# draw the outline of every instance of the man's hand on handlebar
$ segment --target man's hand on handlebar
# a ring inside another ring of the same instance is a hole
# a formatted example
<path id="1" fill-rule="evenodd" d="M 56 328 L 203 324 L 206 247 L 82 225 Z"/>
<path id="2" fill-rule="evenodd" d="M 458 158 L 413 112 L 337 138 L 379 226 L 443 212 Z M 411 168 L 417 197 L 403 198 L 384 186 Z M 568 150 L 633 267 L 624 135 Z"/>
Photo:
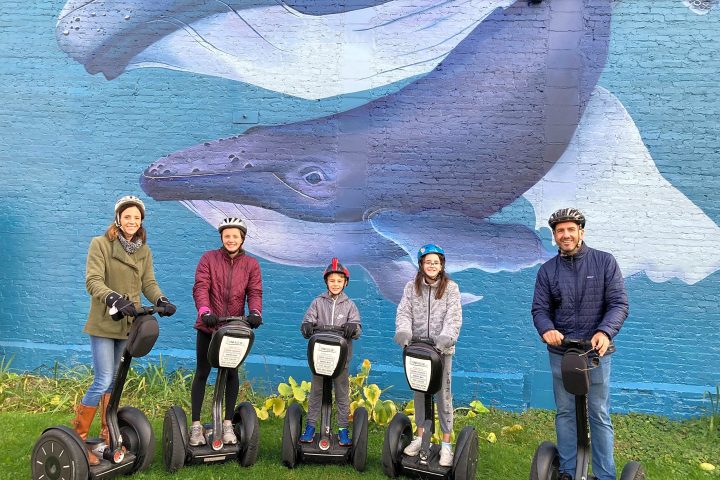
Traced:
<path id="1" fill-rule="evenodd" d="M 591 344 L 601 358 L 604 355 L 610 346 L 611 343 L 609 338 L 603 331 L 597 331 L 593 336 L 591 340 Z"/>
<path id="2" fill-rule="evenodd" d="M 542 335 L 543 341 L 549 345 L 557 347 L 561 345 L 564 335 L 557 330 L 549 330 Z"/>

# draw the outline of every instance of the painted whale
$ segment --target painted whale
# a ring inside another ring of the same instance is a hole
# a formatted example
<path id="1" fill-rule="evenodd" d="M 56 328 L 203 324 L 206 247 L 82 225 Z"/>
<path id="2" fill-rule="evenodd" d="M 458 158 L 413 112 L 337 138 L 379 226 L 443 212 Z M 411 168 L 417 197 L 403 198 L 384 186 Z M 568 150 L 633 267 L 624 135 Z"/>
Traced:
<path id="1" fill-rule="evenodd" d="M 551 171 L 515 203 L 531 202 L 535 215 L 535 229 L 546 228 L 546 220 L 552 211 L 562 206 L 577 205 L 590 217 L 586 239 L 591 245 L 614 253 L 626 277 L 642 271 L 656 283 L 676 278 L 688 283 L 700 281 L 720 268 L 720 228 L 685 196 L 665 180 L 655 166 L 633 121 L 617 99 L 601 87 L 597 87 L 567 150 Z M 385 298 L 397 303 L 404 285 L 417 271 L 412 259 L 418 247 L 431 239 L 446 248 L 449 272 L 477 269 L 489 272 L 514 271 L 540 263 L 550 255 L 527 227 L 499 224 L 489 220 L 479 221 L 446 211 L 432 211 L 416 214 L 388 211 L 377 212 L 370 220 L 329 224 L 299 220 L 257 207 L 207 200 L 189 200 L 181 203 L 214 227 L 226 216 L 239 216 L 249 224 L 247 248 L 251 253 L 280 264 L 320 268 L 326 264 L 327 251 L 335 252 L 350 264 L 363 266 Z M 653 238 L 644 238 L 642 243 L 618 240 L 618 232 L 640 231 L 654 231 Z M 697 232 L 702 242 L 689 240 L 678 249 L 677 230 Z M 463 303 L 480 300 L 479 294 L 463 293 Z M 304 245 L 302 256 L 287 245 Z M 517 219 L 516 213 L 504 220 Z"/>
<path id="2" fill-rule="evenodd" d="M 378 211 L 391 210 L 411 214 L 438 208 L 482 220 L 515 200 L 543 177 L 566 149 L 606 61 L 610 26 L 611 0 L 564 2 L 564 8 L 551 8 L 551 1 L 532 6 L 520 1 L 487 17 L 434 71 L 396 93 L 354 109 L 323 118 L 279 126 L 256 127 L 239 136 L 207 142 L 161 158 L 146 169 L 140 181 L 145 191 L 157 200 L 210 200 L 261 207 L 300 220 L 319 222 L 351 222 L 369 218 Z"/>
<path id="3" fill-rule="evenodd" d="M 65 5 L 55 29 L 60 47 L 93 74 L 101 72 L 110 80 L 130 69 L 155 67 L 210 75 L 246 83 L 305 99 L 316 99 L 383 87 L 431 71 L 479 23 L 497 8 L 505 8 L 516 0 L 393 0 L 382 4 L 322 15 L 304 14 L 284 3 L 273 1 L 215 1 L 195 2 L 184 0 L 112 0 L 102 1 L 72 0 Z M 309 9 L 327 11 L 324 1 Z"/>
<path id="4" fill-rule="evenodd" d="M 717 0 L 683 0 L 683 4 L 689 8 L 692 12 L 698 15 L 705 15 L 709 13 L 717 4 Z"/>

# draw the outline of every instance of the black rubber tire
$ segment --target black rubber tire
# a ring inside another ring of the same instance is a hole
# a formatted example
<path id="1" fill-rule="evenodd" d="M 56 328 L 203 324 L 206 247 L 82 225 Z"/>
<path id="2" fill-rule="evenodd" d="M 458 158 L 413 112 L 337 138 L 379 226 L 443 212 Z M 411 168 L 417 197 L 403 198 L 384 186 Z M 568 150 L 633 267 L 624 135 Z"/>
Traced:
<path id="1" fill-rule="evenodd" d="M 478 457 L 478 438 L 475 429 L 470 426 L 466 426 L 459 434 L 453 459 L 452 477 L 456 480 L 474 480 L 476 476 Z"/>
<path id="2" fill-rule="evenodd" d="M 297 464 L 299 459 L 298 448 L 298 443 L 302 420 L 302 407 L 298 404 L 294 402 L 287 410 L 285 416 L 282 443 L 282 463 L 289 468 L 294 468 Z"/>
<path id="3" fill-rule="evenodd" d="M 120 409 L 117 414 L 121 434 L 123 438 L 123 446 L 129 451 L 135 454 L 136 458 L 130 473 L 134 473 L 139 471 L 143 471 L 150 467 L 154 457 L 156 442 L 153 430 L 149 421 L 143 412 L 133 407 L 127 406 Z"/>
<path id="4" fill-rule="evenodd" d="M 259 449 L 259 421 L 254 406 L 249 402 L 243 402 L 236 407 L 233 419 L 234 429 L 240 445 L 240 449 L 237 459 L 241 466 L 246 467 L 252 466 L 256 462 Z"/>
<path id="5" fill-rule="evenodd" d="M 185 438 L 183 432 L 187 433 L 187 419 L 183 409 L 177 406 L 172 406 L 166 413 L 164 418 L 162 439 L 163 453 L 163 461 L 168 472 L 174 473 L 180 468 L 184 466 L 186 453 L 186 444 L 189 439 Z"/>
<path id="6" fill-rule="evenodd" d="M 54 480 L 61 478 L 68 480 L 88 480 L 89 466 L 87 460 L 85 446 L 79 437 L 70 429 L 66 427 L 55 427 L 45 430 L 35 444 L 31 456 L 31 474 L 33 480 L 46 479 Z"/>
<path id="7" fill-rule="evenodd" d="M 355 470 L 361 473 L 365 469 L 367 457 L 368 433 L 368 411 L 363 407 L 359 407 L 354 411 L 353 418 L 352 443 L 351 452 L 352 463 Z"/>
<path id="8" fill-rule="evenodd" d="M 397 478 L 401 472 L 401 465 L 402 453 L 406 446 L 412 441 L 413 435 L 411 422 L 407 416 L 403 413 L 396 413 L 389 425 L 385 433 L 381 462 L 384 473 L 391 478 Z"/>
<path id="9" fill-rule="evenodd" d="M 559 455 L 556 447 L 551 441 L 543 441 L 536 450 L 531 465 L 530 480 L 557 480 L 559 473 Z"/>
<path id="10" fill-rule="evenodd" d="M 635 461 L 629 461 L 624 467 L 621 474 L 620 480 L 645 480 L 645 472 L 642 466 L 639 462 Z"/>

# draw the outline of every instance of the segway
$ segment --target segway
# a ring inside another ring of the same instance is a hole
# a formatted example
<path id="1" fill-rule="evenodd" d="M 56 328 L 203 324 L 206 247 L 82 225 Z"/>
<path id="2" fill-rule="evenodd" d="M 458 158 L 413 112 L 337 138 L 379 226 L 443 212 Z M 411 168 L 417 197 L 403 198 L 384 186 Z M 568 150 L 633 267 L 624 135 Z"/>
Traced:
<path id="1" fill-rule="evenodd" d="M 599 356 L 588 357 L 587 353 L 593 350 L 590 340 L 579 340 L 563 338 L 562 345 L 568 348 L 563 355 L 561 366 L 563 385 L 566 391 L 575 396 L 575 401 L 577 444 L 576 468 L 573 479 L 592 480 L 595 476 L 588 476 L 591 448 L 588 412 L 587 395 L 590 387 L 589 370 L 599 365 Z M 549 441 L 544 441 L 537 448 L 532 461 L 531 467 L 530 480 L 556 480 L 559 476 L 559 455 L 556 445 Z M 645 473 L 640 463 L 636 461 L 631 461 L 626 464 L 621 474 L 620 480 L 645 480 Z"/>
<path id="2" fill-rule="evenodd" d="M 342 328 L 330 326 L 316 326 L 309 340 L 307 354 L 309 366 L 313 374 L 322 377 L 322 388 L 321 423 L 312 443 L 300 443 L 303 409 L 298 403 L 291 404 L 286 412 L 282 442 L 282 462 L 289 468 L 293 468 L 302 462 L 327 463 L 350 463 L 358 471 L 364 471 L 367 457 L 368 427 L 368 411 L 363 407 L 356 408 L 353 415 L 352 442 L 350 446 L 340 445 L 337 436 L 332 433 L 332 379 L 338 376 L 343 369 L 347 359 L 348 347 L 347 341 L 342 335 Z"/>
<path id="3" fill-rule="evenodd" d="M 235 434 L 238 440 L 237 444 L 224 444 L 222 440 L 222 428 L 224 413 L 224 401 L 227 377 L 230 370 L 237 368 L 243 363 L 251 349 L 254 339 L 254 334 L 244 317 L 225 317 L 220 319 L 220 326 L 212 335 L 208 352 L 208 360 L 211 367 L 218 369 L 212 405 L 212 424 L 205 424 L 206 445 L 190 446 L 187 418 L 182 408 L 178 406 L 172 406 L 165 414 L 163 425 L 163 461 L 168 471 L 174 472 L 185 465 L 195 465 L 236 460 L 241 466 L 246 467 L 253 465 L 257 459 L 259 444 L 259 428 L 258 419 L 253 405 L 249 402 L 240 403 L 235 409 L 232 421 Z"/>
<path id="4" fill-rule="evenodd" d="M 464 427 L 458 436 L 452 466 L 444 467 L 439 465 L 440 446 L 430 442 L 435 429 L 434 394 L 438 392 L 442 385 L 443 364 L 441 352 L 435 347 L 432 339 L 413 337 L 412 342 L 403 349 L 403 360 L 406 379 L 411 389 L 424 394 L 425 419 L 416 419 L 417 424 L 424 427 L 420 453 L 416 456 L 405 455 L 403 451 L 414 438 L 410 419 L 403 412 L 398 412 L 393 418 L 385 433 L 382 456 L 383 471 L 388 477 L 395 478 L 401 475 L 430 479 L 443 479 L 466 480 L 475 478 L 478 455 L 478 439 L 475 429 L 470 426 Z"/>
<path id="5" fill-rule="evenodd" d="M 155 448 L 155 437 L 150 423 L 145 415 L 136 408 L 127 406 L 117 410 L 132 359 L 147 355 L 154 345 L 159 333 L 157 320 L 152 316 L 153 313 L 164 314 L 164 307 L 153 306 L 139 308 L 128 335 L 128 340 L 116 372 L 114 386 L 106 411 L 106 417 L 109 434 L 109 445 L 101 439 L 88 439 L 84 443 L 74 430 L 65 426 L 52 427 L 45 430 L 34 446 L 31 457 L 32 480 L 79 480 L 112 478 L 119 475 L 126 475 L 147 469 L 153 460 Z M 100 464 L 91 467 L 87 460 L 87 450 L 92 450 L 101 460 Z"/>

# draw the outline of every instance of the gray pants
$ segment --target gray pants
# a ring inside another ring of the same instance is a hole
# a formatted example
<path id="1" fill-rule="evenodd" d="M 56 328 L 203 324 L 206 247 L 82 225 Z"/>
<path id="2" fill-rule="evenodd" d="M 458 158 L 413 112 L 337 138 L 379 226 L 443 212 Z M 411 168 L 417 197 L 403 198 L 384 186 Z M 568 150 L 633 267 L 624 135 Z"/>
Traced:
<path id="1" fill-rule="evenodd" d="M 336 405 L 337 405 L 337 418 L 339 428 L 347 428 L 349 423 L 348 419 L 349 415 L 350 400 L 349 393 L 349 372 L 347 366 L 336 378 L 332 379 Z M 322 401 L 322 390 L 323 376 L 313 375 L 311 382 L 311 388 L 308 403 L 307 425 L 315 426 L 320 413 Z"/>
<path id="2" fill-rule="evenodd" d="M 452 401 L 451 382 L 452 355 L 443 355 L 443 372 L 442 385 L 439 391 L 434 396 L 436 402 L 440 426 L 443 433 L 450 434 L 453 430 L 453 423 L 454 417 Z M 416 425 L 421 426 L 423 425 L 425 414 L 425 408 L 424 393 L 414 392 L 415 421 Z"/>

